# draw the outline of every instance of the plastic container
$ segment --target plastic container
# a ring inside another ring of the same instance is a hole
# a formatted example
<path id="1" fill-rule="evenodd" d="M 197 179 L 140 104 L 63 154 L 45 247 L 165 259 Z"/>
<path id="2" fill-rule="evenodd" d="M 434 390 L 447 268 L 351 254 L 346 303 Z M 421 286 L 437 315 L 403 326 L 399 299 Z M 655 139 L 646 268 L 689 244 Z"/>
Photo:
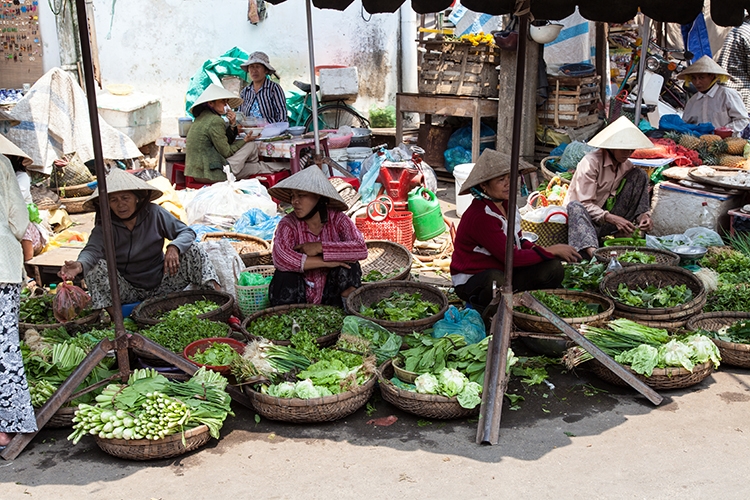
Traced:
<path id="1" fill-rule="evenodd" d="M 453 175 L 455 179 L 455 188 L 456 210 L 457 216 L 460 218 L 465 211 L 470 205 L 473 199 L 473 196 L 469 194 L 465 195 L 459 195 L 463 184 L 467 179 L 471 172 L 474 166 L 474 163 L 469 163 L 465 164 L 461 164 L 454 166 Z"/>
<path id="2" fill-rule="evenodd" d="M 192 125 L 193 119 L 189 117 L 178 117 L 178 130 L 180 137 L 186 137 L 188 133 L 190 126 Z"/>
<path id="3" fill-rule="evenodd" d="M 363 161 L 373 153 L 370 147 L 352 147 L 350 148 L 346 148 L 347 162 L 347 168 L 353 176 L 359 177 Z"/>
<path id="4" fill-rule="evenodd" d="M 610 251 L 610 260 L 604 274 L 609 274 L 616 271 L 622 270 L 623 268 L 622 264 L 618 262 L 617 255 L 617 251 Z"/>
<path id="5" fill-rule="evenodd" d="M 435 194 L 423 187 L 419 187 L 408 194 L 408 209 L 414 215 L 412 220 L 416 238 L 421 241 L 427 241 L 445 232 L 445 225 L 439 203 Z"/>

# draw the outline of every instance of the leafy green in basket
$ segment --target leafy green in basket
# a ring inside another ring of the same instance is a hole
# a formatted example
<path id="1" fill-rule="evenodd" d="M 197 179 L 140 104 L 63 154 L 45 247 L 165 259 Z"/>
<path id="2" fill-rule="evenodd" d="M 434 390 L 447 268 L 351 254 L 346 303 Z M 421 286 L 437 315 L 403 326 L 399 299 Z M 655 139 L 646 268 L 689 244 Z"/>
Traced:
<path id="1" fill-rule="evenodd" d="M 612 297 L 627 305 L 640 308 L 664 308 L 675 307 L 689 302 L 693 297 L 693 292 L 685 284 L 681 285 L 671 285 L 660 287 L 653 285 L 648 285 L 645 289 L 637 286 L 631 289 L 624 283 L 619 283 L 617 290 L 617 294 Z"/>
<path id="2" fill-rule="evenodd" d="M 161 315 L 159 319 L 177 318 L 182 317 L 197 316 L 205 314 L 219 308 L 218 304 L 214 302 L 205 300 L 200 300 L 193 303 L 184 304 L 176 308 Z"/>
<path id="3" fill-rule="evenodd" d="M 209 366 L 229 366 L 235 358 L 239 357 L 239 353 L 230 345 L 225 343 L 215 342 L 205 350 L 195 353 L 189 358 L 196 363 Z"/>
<path id="4" fill-rule="evenodd" d="M 363 316 L 377 319 L 397 322 L 418 320 L 432 316 L 438 313 L 440 309 L 439 305 L 433 302 L 423 300 L 421 294 L 417 292 L 409 294 L 395 291 L 390 296 L 372 304 L 368 307 L 362 305 L 360 312 Z"/>
<path id="5" fill-rule="evenodd" d="M 633 250 L 629 250 L 617 257 L 620 262 L 630 263 L 645 264 L 652 264 L 656 262 L 656 257 L 653 255 L 638 251 Z"/>
<path id="6" fill-rule="evenodd" d="M 291 309 L 279 314 L 261 316 L 251 322 L 247 326 L 248 333 L 255 337 L 260 337 L 272 340 L 291 340 L 296 324 L 301 332 L 308 332 L 313 338 L 317 338 L 341 331 L 345 314 L 342 309 L 330 306 L 314 306 L 305 308 Z"/>
<path id="7" fill-rule="evenodd" d="M 600 312 L 600 305 L 595 303 L 591 304 L 580 300 L 571 300 L 563 298 L 555 294 L 537 290 L 529 293 L 549 308 L 557 315 L 563 318 L 581 318 L 591 316 Z M 537 312 L 525 306 L 519 306 L 514 309 L 522 313 L 539 316 Z"/>

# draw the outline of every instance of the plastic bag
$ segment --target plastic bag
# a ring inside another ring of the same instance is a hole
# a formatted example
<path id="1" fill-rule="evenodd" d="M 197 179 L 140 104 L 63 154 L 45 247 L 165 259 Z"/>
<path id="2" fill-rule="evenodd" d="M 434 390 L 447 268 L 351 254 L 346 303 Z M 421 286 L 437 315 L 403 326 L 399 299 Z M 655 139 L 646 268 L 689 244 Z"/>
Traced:
<path id="1" fill-rule="evenodd" d="M 646 235 L 646 243 L 648 247 L 666 250 L 671 250 L 676 247 L 684 245 L 694 245 L 707 248 L 711 246 L 721 246 L 724 244 L 720 235 L 714 231 L 701 227 L 688 228 L 683 234 L 676 234 L 658 237 Z"/>
<path id="2" fill-rule="evenodd" d="M 566 207 L 552 205 L 544 207 L 533 208 L 526 204 L 520 211 L 524 220 L 535 223 L 550 222 L 562 223 L 563 224 L 567 223 L 567 217 L 560 213 L 553 214 L 547 219 L 549 215 L 555 212 L 560 212 L 567 213 Z"/>
<path id="3" fill-rule="evenodd" d="M 241 286 L 260 286 L 264 285 L 269 284 L 273 277 L 274 276 L 263 276 L 262 274 L 247 272 L 246 271 L 240 273 L 237 284 Z"/>
<path id="4" fill-rule="evenodd" d="M 478 343 L 486 337 L 485 324 L 479 312 L 473 309 L 466 309 L 459 311 L 455 306 L 451 305 L 444 315 L 444 318 L 436 322 L 434 326 L 432 336 L 436 338 L 440 338 L 450 334 L 457 334 L 463 336 L 468 344 Z"/>
<path id="5" fill-rule="evenodd" d="M 277 205 L 271 199 L 266 190 L 257 179 L 245 179 L 235 182 L 231 180 L 220 182 L 201 188 L 190 202 L 186 204 L 188 219 L 188 224 L 207 223 L 214 218 L 229 218 L 236 222 L 245 212 L 253 208 L 258 208 L 269 215 L 275 215 L 277 211 Z M 227 171 L 229 180 L 231 174 Z M 224 168 L 228 171 L 228 166 Z"/>
<path id="6" fill-rule="evenodd" d="M 218 281 L 223 291 L 231 295 L 235 295 L 235 289 L 234 285 L 237 275 L 245 266 L 240 256 L 228 240 L 224 239 L 208 241 L 199 243 L 205 251 L 215 270 L 219 279 Z"/>
<path id="7" fill-rule="evenodd" d="M 374 200 L 377 195 L 379 188 L 376 182 L 379 176 L 380 171 L 380 167 L 386 159 L 386 155 L 374 154 L 369 157 L 363 162 L 362 169 L 363 174 L 361 176 L 361 183 L 359 191 L 362 203 L 366 204 Z M 368 169 L 365 173 L 365 163 L 368 163 Z"/>
<path id="8" fill-rule="evenodd" d="M 77 286 L 66 283 L 61 283 L 57 288 L 53 301 L 53 313 L 55 318 L 59 321 L 64 323 L 75 319 L 91 302 L 91 298 L 84 290 Z"/>
<path id="9" fill-rule="evenodd" d="M 585 143 L 578 141 L 574 141 L 566 146 L 557 164 L 566 171 L 574 171 L 578 164 L 585 155 L 594 150 L 597 149 Z"/>
<path id="10" fill-rule="evenodd" d="M 258 237 L 268 241 L 272 239 L 277 226 L 281 219 L 281 216 L 271 216 L 259 209 L 253 208 L 244 213 L 235 223 L 232 228 L 233 231 Z"/>
<path id="11" fill-rule="evenodd" d="M 347 334 L 363 338 L 370 341 L 371 350 L 377 359 L 377 363 L 380 364 L 389 359 L 393 358 L 399 351 L 403 341 L 402 337 L 369 320 L 355 316 L 349 315 L 344 318 L 342 329 L 342 334 Z"/>

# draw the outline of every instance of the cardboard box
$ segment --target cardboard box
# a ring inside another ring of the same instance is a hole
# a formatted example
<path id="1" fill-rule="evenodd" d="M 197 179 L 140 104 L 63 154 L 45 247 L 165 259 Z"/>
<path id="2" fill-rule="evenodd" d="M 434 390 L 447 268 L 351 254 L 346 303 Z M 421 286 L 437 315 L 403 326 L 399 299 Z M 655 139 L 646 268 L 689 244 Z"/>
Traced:
<path id="1" fill-rule="evenodd" d="M 356 66 L 344 68 L 326 69 L 321 68 L 319 72 L 319 83 L 321 96 L 321 100 L 342 99 L 354 99 L 358 94 L 358 74 Z"/>

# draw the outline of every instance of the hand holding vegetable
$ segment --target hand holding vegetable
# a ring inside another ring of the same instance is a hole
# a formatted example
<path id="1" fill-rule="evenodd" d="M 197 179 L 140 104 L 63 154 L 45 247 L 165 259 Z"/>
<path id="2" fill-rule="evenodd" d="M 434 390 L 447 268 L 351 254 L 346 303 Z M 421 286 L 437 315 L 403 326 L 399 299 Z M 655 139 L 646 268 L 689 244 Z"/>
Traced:
<path id="1" fill-rule="evenodd" d="M 648 213 L 645 213 L 640 216 L 638 223 L 638 229 L 643 232 L 647 233 L 651 231 L 653 227 L 653 221 Z"/>
<path id="2" fill-rule="evenodd" d="M 60 271 L 58 272 L 58 276 L 65 281 L 73 280 L 77 276 L 83 272 L 83 268 L 81 263 L 77 261 L 65 261 L 65 262 Z"/>
<path id="3" fill-rule="evenodd" d="M 609 213 L 607 213 L 604 218 L 605 222 L 612 224 L 617 228 L 618 234 L 622 234 L 624 236 L 628 236 L 633 233 L 636 228 L 636 226 L 625 218 Z"/>

